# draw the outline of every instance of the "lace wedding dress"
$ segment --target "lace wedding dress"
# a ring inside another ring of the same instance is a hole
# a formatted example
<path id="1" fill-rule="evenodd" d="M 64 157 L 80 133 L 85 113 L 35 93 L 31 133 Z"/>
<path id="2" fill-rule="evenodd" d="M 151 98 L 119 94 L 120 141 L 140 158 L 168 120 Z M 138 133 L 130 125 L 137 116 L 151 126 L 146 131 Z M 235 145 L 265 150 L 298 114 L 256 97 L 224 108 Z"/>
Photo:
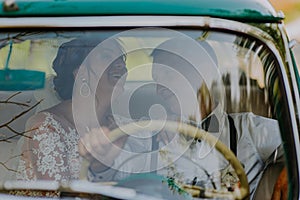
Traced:
<path id="1" fill-rule="evenodd" d="M 41 112 L 34 116 L 28 121 L 26 130 L 33 130 L 27 133 L 27 137 L 22 137 L 19 142 L 22 150 L 22 155 L 19 162 L 17 177 L 18 180 L 52 180 L 64 183 L 79 178 L 82 158 L 79 156 L 78 147 L 79 136 L 74 128 L 65 120 L 58 118 L 57 116 L 47 112 Z"/>

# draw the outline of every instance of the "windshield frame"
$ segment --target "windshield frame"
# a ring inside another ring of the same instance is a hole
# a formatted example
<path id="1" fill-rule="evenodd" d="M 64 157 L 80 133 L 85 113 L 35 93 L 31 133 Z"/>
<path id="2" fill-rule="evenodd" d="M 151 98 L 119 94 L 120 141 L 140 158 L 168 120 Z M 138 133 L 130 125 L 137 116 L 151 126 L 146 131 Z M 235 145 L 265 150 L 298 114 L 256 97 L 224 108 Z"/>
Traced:
<path id="1" fill-rule="evenodd" d="M 259 40 L 267 46 L 277 60 L 279 69 L 277 69 L 280 74 L 279 78 L 280 78 L 283 85 L 286 96 L 285 96 L 288 108 L 290 122 L 285 122 L 279 119 L 279 123 L 281 127 L 290 127 L 292 131 L 292 136 L 290 135 L 288 143 L 290 152 L 293 152 L 294 157 L 288 154 L 286 155 L 289 160 L 289 168 L 292 172 L 293 175 L 297 174 L 297 180 L 291 180 L 292 190 L 292 194 L 299 196 L 299 189 L 296 189 L 300 179 L 299 175 L 300 169 L 300 155 L 295 152 L 300 152 L 300 145 L 298 132 L 299 120 L 297 117 L 296 112 L 300 112 L 297 108 L 300 109 L 299 91 L 295 89 L 296 81 L 295 74 L 292 73 L 292 63 L 288 49 L 287 43 L 287 39 L 283 37 L 285 48 L 283 53 L 286 57 L 284 59 L 275 44 L 275 42 L 273 38 L 265 32 L 253 26 L 246 24 L 229 20 L 213 18 L 203 17 L 163 16 L 106 16 L 102 17 L 53 17 L 31 18 L 24 17 L 20 18 L 0 18 L 0 29 L 13 28 L 23 29 L 38 28 L 76 28 L 80 27 L 93 28 L 99 28 L 136 27 L 149 27 L 156 26 L 160 27 L 183 28 L 187 27 L 198 28 L 204 28 L 226 32 L 232 32 L 236 34 L 244 34 Z M 279 29 L 282 34 L 284 30 L 282 25 L 278 25 Z M 291 145 L 293 141 L 293 146 Z"/>

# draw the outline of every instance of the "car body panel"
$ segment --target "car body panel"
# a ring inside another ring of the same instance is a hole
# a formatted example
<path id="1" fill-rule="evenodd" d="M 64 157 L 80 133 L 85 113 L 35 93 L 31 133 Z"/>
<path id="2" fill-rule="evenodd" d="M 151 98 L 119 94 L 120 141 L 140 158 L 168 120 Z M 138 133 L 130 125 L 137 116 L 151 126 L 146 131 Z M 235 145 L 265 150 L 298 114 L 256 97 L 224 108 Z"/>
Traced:
<path id="1" fill-rule="evenodd" d="M 0 15 L 3 16 L 37 16 L 35 15 L 44 16 L 54 16 L 105 15 L 145 15 L 149 14 L 154 15 L 180 15 L 209 16 L 242 21 L 258 21 L 273 22 L 281 20 L 283 16 L 277 16 L 277 14 L 270 4 L 266 1 L 257 1 L 259 0 L 251 1 L 247 0 L 243 1 L 233 0 L 225 0 L 227 1 L 217 0 L 186 1 L 174 0 L 170 1 L 150 0 L 139 1 L 135 0 L 126 1 L 122 0 L 102 0 L 100 1 L 94 0 L 81 1 L 71 0 L 53 1 L 45 0 L 41 0 L 37 1 L 15 1 L 18 8 L 16 11 L 5 11 L 3 4 Z"/>

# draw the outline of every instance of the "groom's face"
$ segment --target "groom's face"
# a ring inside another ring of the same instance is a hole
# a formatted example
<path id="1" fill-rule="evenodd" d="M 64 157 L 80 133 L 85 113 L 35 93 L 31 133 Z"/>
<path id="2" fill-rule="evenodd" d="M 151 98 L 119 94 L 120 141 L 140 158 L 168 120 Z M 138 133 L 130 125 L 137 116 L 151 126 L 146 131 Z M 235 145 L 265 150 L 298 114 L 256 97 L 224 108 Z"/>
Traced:
<path id="1" fill-rule="evenodd" d="M 171 112 L 178 115 L 185 113 L 191 115 L 193 110 L 194 112 L 196 108 L 194 104 L 197 104 L 197 90 L 194 86 L 196 85 L 195 78 L 195 71 L 191 64 L 178 55 L 173 54 L 168 52 L 160 51 L 153 55 L 153 62 L 152 75 L 153 79 L 157 84 L 156 91 L 159 96 L 166 101 L 169 107 Z"/>

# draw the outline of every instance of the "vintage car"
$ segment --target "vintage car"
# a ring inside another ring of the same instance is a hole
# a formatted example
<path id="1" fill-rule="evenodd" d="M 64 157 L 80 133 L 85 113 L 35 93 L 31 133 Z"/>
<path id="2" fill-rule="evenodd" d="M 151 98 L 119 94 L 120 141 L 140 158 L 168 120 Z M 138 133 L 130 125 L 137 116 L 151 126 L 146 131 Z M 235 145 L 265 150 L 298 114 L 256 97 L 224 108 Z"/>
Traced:
<path id="1" fill-rule="evenodd" d="M 300 123 L 300 88 L 299 67 L 293 51 L 298 44 L 288 38 L 283 21 L 283 13 L 277 12 L 267 0 L 104 0 L 8 0 L 2 2 L 0 9 L 0 171 L 0 199 L 246 199 L 274 199 L 278 198 L 300 199 L 300 143 L 299 139 Z"/>

